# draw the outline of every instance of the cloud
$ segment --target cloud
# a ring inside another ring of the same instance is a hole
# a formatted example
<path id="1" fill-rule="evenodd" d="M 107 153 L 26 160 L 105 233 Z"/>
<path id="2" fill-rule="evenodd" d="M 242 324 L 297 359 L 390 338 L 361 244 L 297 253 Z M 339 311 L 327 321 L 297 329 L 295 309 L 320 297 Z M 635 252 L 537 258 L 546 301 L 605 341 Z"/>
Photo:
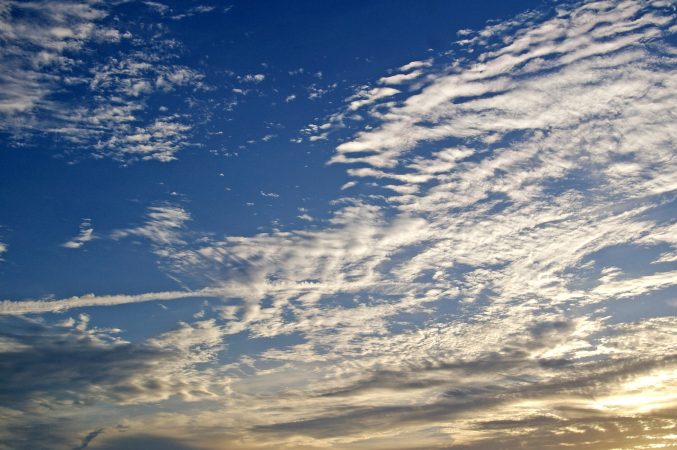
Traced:
<path id="1" fill-rule="evenodd" d="M 589 19 L 599 23 L 604 20 L 630 21 L 623 27 L 602 24 L 593 36 L 586 35 L 557 43 L 557 36 L 569 29 L 576 30 L 587 26 L 579 16 L 565 16 L 536 26 L 502 49 L 485 52 L 482 62 L 466 70 L 455 69 L 451 74 L 438 77 L 419 93 L 411 96 L 400 106 L 390 108 L 385 122 L 375 130 L 358 134 L 358 138 L 338 146 L 339 153 L 333 159 L 337 162 L 362 162 L 379 167 L 392 167 L 398 157 L 421 142 L 434 142 L 449 138 L 472 139 L 499 139 L 511 130 L 548 130 L 553 140 L 561 133 L 566 135 L 572 127 L 585 126 L 585 120 L 595 117 L 612 117 L 614 127 L 641 130 L 639 115 L 621 107 L 665 77 L 665 73 L 655 73 L 649 67 L 653 58 L 641 45 L 646 39 L 654 39 L 666 24 L 666 17 L 647 11 L 639 20 L 629 20 L 639 8 L 629 7 L 618 11 L 604 8 Z M 641 100 L 641 109 L 665 104 L 657 99 Z M 604 82 L 596 81 L 600 70 L 608 72 L 609 78 Z M 374 154 L 357 158 L 350 158 L 351 152 L 368 152 Z M 613 117 L 612 108 L 618 105 L 625 117 Z M 624 71 L 619 64 L 629 64 L 631 60 L 638 65 Z M 585 99 L 575 105 L 573 99 Z M 543 59 L 551 54 L 554 59 Z"/>
<path id="2" fill-rule="evenodd" d="M 216 10 L 216 6 L 208 5 L 198 5 L 193 7 L 186 10 L 185 12 L 171 16 L 171 19 L 176 20 L 181 20 L 185 18 L 195 16 L 193 15 L 201 14 L 210 13 Z M 231 7 L 226 7 L 223 11 L 224 13 L 228 11 Z"/>
<path id="3" fill-rule="evenodd" d="M 355 181 L 348 181 L 341 186 L 341 190 L 344 190 L 349 189 L 357 185 L 357 182 Z"/>
<path id="4" fill-rule="evenodd" d="M 74 450 L 82 450 L 86 449 L 93 440 L 104 431 L 103 429 L 99 429 L 91 432 L 84 437 L 82 442 L 81 445 L 73 449 Z"/>
<path id="5" fill-rule="evenodd" d="M 47 102 L 47 96 L 55 89 L 54 74 L 67 70 L 77 62 L 70 55 L 78 51 L 96 36 L 97 28 L 95 22 L 105 16 L 106 12 L 96 6 L 81 2 L 64 2 L 59 5 L 49 2 L 20 2 L 10 1 L 4 3 L 0 12 L 0 37 L 4 43 L 0 55 L 2 69 L 0 73 L 0 83 L 3 87 L 3 94 L 0 98 L 0 111 L 4 126 L 11 125 L 14 117 L 23 113 L 29 113 Z M 41 26 L 34 25 L 41 22 Z"/>
<path id="6" fill-rule="evenodd" d="M 3 404 L 3 414 L 7 420 L 0 431 L 5 442 L 21 442 L 24 438 L 21 427 L 11 427 L 16 419 L 8 411 L 18 411 L 30 417 L 40 417 L 41 406 L 47 403 L 60 406 L 51 418 L 56 423 L 63 417 L 82 409 L 86 411 L 96 404 L 136 404 L 162 401 L 176 395 L 189 402 L 213 397 L 216 386 L 204 377 L 204 370 L 198 372 L 194 366 L 211 361 L 223 347 L 220 329 L 213 321 L 202 321 L 191 324 L 181 323 L 177 329 L 165 333 L 143 343 L 133 344 L 116 337 L 117 330 L 90 328 L 88 315 L 80 315 L 77 320 L 71 320 L 55 326 L 45 324 L 40 321 L 4 322 L 2 338 L 15 344 L 13 348 L 3 350 L 3 363 L 0 369 L 3 386 L 0 396 Z M 86 448 L 103 430 L 99 428 L 83 438 L 78 448 Z M 44 434 L 39 432 L 35 438 Z"/>
<path id="7" fill-rule="evenodd" d="M 604 275 L 608 262 L 593 256 L 607 248 L 651 242 L 663 254 L 674 245 L 664 225 L 649 211 L 662 210 L 675 185 L 666 150 L 674 145 L 668 104 L 673 88 L 670 73 L 657 63 L 669 54 L 660 40 L 667 26 L 665 11 L 632 3 L 599 3 L 550 17 L 532 14 L 479 31 L 473 56 L 449 67 L 430 67 L 422 86 L 395 103 L 369 97 L 370 87 L 359 97 L 370 105 L 369 125 L 338 147 L 332 162 L 359 165 L 348 169 L 352 184 L 363 178 L 378 200 L 339 207 L 328 228 L 225 238 L 185 254 L 211 268 L 210 279 L 239 279 L 253 289 L 243 327 L 254 336 L 278 336 L 301 332 L 307 342 L 286 350 L 266 352 L 266 359 L 320 364 L 322 375 L 314 385 L 310 376 L 290 411 L 289 391 L 276 384 L 285 394 L 287 421 L 270 420 L 253 429 L 266 438 L 336 446 L 394 439 L 400 432 L 431 440 L 438 446 L 452 435 L 457 445 L 496 445 L 499 420 L 532 420 L 535 411 L 554 418 L 551 429 L 568 436 L 562 442 L 577 442 L 567 428 L 581 425 L 580 417 L 599 425 L 620 418 L 619 403 L 637 405 L 627 426 L 633 430 L 641 420 L 658 428 L 674 401 L 659 399 L 672 388 L 670 382 L 633 392 L 632 380 L 667 376 L 676 363 L 661 349 L 626 348 L 636 332 L 650 343 L 653 325 L 666 332 L 671 321 L 649 320 L 626 326 L 634 330 L 626 335 L 623 326 L 610 324 L 602 314 L 615 315 L 622 298 L 646 299 L 672 286 L 673 272 L 662 269 L 640 276 L 622 273 L 618 279 Z M 543 442 L 526 424 L 511 437 L 515 442 Z M 296 370 L 287 366 L 274 373 L 282 379 Z M 432 427 L 441 428 L 436 441 L 423 431 Z M 609 437 L 621 442 L 624 431 L 615 430 Z M 417 314 L 419 326 L 406 319 Z M 494 37 L 498 44 L 480 43 Z M 301 434 L 308 441 L 293 441 Z"/>
<path id="8" fill-rule="evenodd" d="M 347 100 L 351 100 L 349 104 L 349 110 L 354 111 L 364 106 L 372 104 L 378 100 L 400 93 L 397 89 L 391 88 L 373 88 L 368 90 L 362 90 L 353 96 L 352 96 Z"/>
<path id="9" fill-rule="evenodd" d="M 398 74 L 386 77 L 379 78 L 379 83 L 384 84 L 394 85 L 406 83 L 406 82 L 417 79 L 423 72 L 419 70 L 416 70 L 406 74 Z"/>
<path id="10" fill-rule="evenodd" d="M 21 345 L 6 355 L 12 358 L 4 369 L 3 379 L 15 389 L 4 391 L 5 405 L 9 405 L 31 401 L 34 395 L 41 392 L 50 395 L 82 395 L 85 393 L 69 390 L 68 386 L 75 387 L 79 382 L 82 388 L 91 389 L 91 395 L 97 396 L 95 385 L 99 383 L 112 386 L 126 383 L 153 365 L 152 358 L 162 358 L 164 350 L 150 346 L 138 349 L 102 330 L 89 329 L 87 323 L 88 317 L 82 314 L 72 329 L 66 325 L 53 329 L 35 322 L 26 330 L 6 331 L 3 336 Z M 105 393 L 101 392 L 102 398 L 113 397 L 121 401 L 135 401 L 142 398 L 135 395 L 141 391 L 125 389 L 113 389 Z M 110 373 L 116 360 L 120 362 L 125 361 L 129 364 L 119 366 L 117 373 Z M 59 364 L 60 358 L 70 361 L 75 367 Z M 34 376 L 37 378 L 16 377 L 19 372 Z M 51 340 L 59 338 L 59 349 Z M 88 354 L 100 356 L 93 359 L 83 356 Z M 71 370 L 82 375 L 74 377 Z M 48 373 L 49 378 L 40 379 Z M 153 387 L 147 393 L 153 392 Z M 17 383 L 21 383 L 20 390 Z"/>
<path id="11" fill-rule="evenodd" d="M 264 74 L 248 74 L 242 77 L 238 77 L 240 80 L 248 83 L 252 83 L 257 84 L 261 82 L 266 78 Z"/>
<path id="12" fill-rule="evenodd" d="M 170 8 L 166 5 L 162 3 L 153 1 L 144 1 L 143 3 L 150 8 L 151 8 L 161 14 L 165 14 L 169 9 Z"/>
<path id="13" fill-rule="evenodd" d="M 177 116 L 169 116 L 157 120 L 145 127 L 137 127 L 129 128 L 127 134 L 111 136 L 107 141 L 99 142 L 96 147 L 101 150 L 106 151 L 114 149 L 126 157 L 137 157 L 143 160 L 157 160 L 163 162 L 168 162 L 175 159 L 175 154 L 186 145 L 186 132 L 191 129 L 190 125 L 179 122 Z"/>
<path id="14" fill-rule="evenodd" d="M 0 95 L 0 129 L 7 133 L 16 145 L 25 145 L 27 139 L 45 133 L 68 142 L 74 150 L 86 148 L 89 154 L 108 157 L 127 162 L 141 160 L 171 161 L 185 145 L 192 126 L 177 114 L 153 115 L 148 112 L 148 98 L 169 97 L 173 92 L 208 89 L 203 81 L 204 75 L 192 69 L 172 63 L 176 52 L 177 43 L 160 35 L 138 39 L 146 32 L 131 18 L 122 29 L 120 23 L 109 17 L 109 10 L 115 6 L 92 2 L 67 1 L 56 4 L 46 1 L 30 2 L 7 2 L 2 10 L 0 38 L 6 43 L 0 52 L 0 84 L 6 94 Z M 117 46 L 126 48 L 112 56 L 108 50 L 99 52 L 100 47 Z"/>
<path id="15" fill-rule="evenodd" d="M 235 288 L 231 289 L 206 288 L 198 291 L 167 291 L 146 293 L 134 295 L 98 295 L 90 294 L 55 300 L 23 300 L 19 301 L 5 300 L 0 303 L 0 315 L 19 315 L 52 312 L 62 312 L 70 309 L 95 306 L 111 306 L 152 301 L 165 301 L 190 298 L 198 298 L 202 297 L 221 298 L 231 295 L 237 295 L 239 291 Z"/>
<path id="16" fill-rule="evenodd" d="M 101 450 L 124 448 L 130 450 L 196 450 L 195 447 L 176 439 L 169 438 L 162 436 L 151 436 L 141 434 L 134 436 L 125 436 L 113 438 L 96 447 Z"/>
<path id="17" fill-rule="evenodd" d="M 76 249 L 82 247 L 85 243 L 90 241 L 94 238 L 93 229 L 91 226 L 91 221 L 88 219 L 84 219 L 80 226 L 80 233 L 75 237 L 62 245 L 63 247 L 72 249 Z"/>
<path id="18" fill-rule="evenodd" d="M 130 436 L 153 432 L 209 448 L 231 441 L 243 446 L 309 448 L 470 448 L 571 446 L 667 444 L 675 424 L 675 318 L 668 300 L 676 278 L 668 257 L 677 250 L 672 212 L 677 181 L 672 163 L 675 137 L 672 112 L 674 54 L 667 45 L 672 13 L 658 3 L 602 2 L 560 6 L 556 11 L 533 11 L 465 35 L 453 50 L 454 62 L 420 61 L 403 66 L 399 71 L 427 71 L 410 92 L 361 85 L 342 110 L 308 128 L 307 134 L 321 135 L 341 120 L 351 137 L 339 143 L 331 163 L 348 164 L 346 189 L 361 184 L 360 194 L 334 200 L 326 220 L 307 227 L 239 236 L 206 235 L 186 230 L 191 214 L 174 204 L 150 207 L 142 224 L 113 232 L 113 237 L 147 239 L 173 276 L 205 287 L 191 291 L 2 302 L 0 312 L 17 315 L 80 307 L 196 297 L 210 298 L 200 316 L 215 316 L 133 345 L 90 334 L 83 320 L 59 339 L 66 344 L 54 350 L 62 362 L 73 352 L 93 366 L 79 383 L 60 385 L 63 366 L 50 372 L 51 349 L 57 345 L 41 327 L 27 336 L 6 332 L 2 345 L 10 355 L 10 379 L 23 368 L 31 375 L 7 396 L 14 403 L 32 401 L 39 373 L 50 373 L 57 399 L 88 398 L 121 405 L 183 398 L 184 403 L 170 414 L 147 411 L 134 416 Z M 224 336 L 246 338 L 256 350 L 246 349 L 212 370 Z M 195 401 L 211 398 L 225 406 L 190 410 Z M 108 374 L 99 364 L 123 361 Z M 43 359 L 26 349 L 50 348 Z M 350 119 L 356 109 L 366 106 L 359 119 Z"/>
<path id="19" fill-rule="evenodd" d="M 563 343 L 581 329 L 566 322 L 552 322 L 532 331 L 531 337 L 522 342 L 509 342 L 493 351 L 488 348 L 478 357 L 446 363 L 439 358 L 427 360 L 414 356 L 419 349 L 413 340 L 408 341 L 415 346 L 402 357 L 412 358 L 397 371 L 378 371 L 357 383 L 332 390 L 319 387 L 323 399 L 327 400 L 324 416 L 311 415 L 308 419 L 280 423 L 257 429 L 265 435 L 304 435 L 325 439 L 352 434 L 359 438 L 366 429 L 375 435 L 407 433 L 455 422 L 453 437 L 457 444 L 468 444 L 495 435 L 489 427 L 480 432 L 476 426 L 485 423 L 485 417 L 504 417 L 510 420 L 530 420 L 536 412 L 551 411 L 545 416 L 556 419 L 552 424 L 552 430 L 564 430 L 576 423 L 588 421 L 588 425 L 613 421 L 619 417 L 626 417 L 629 425 L 654 421 L 654 426 L 665 423 L 663 414 L 675 406 L 673 397 L 661 396 L 672 389 L 673 381 L 668 381 L 675 361 L 667 348 L 656 349 L 650 357 L 633 356 L 585 361 L 583 356 L 559 360 L 544 360 L 532 353 L 534 349 L 551 347 L 551 337 L 560 337 Z M 607 342 L 634 342 L 634 332 L 648 339 L 644 334 L 651 327 L 671 327 L 671 319 L 660 324 L 655 321 L 617 330 Z M 610 409 L 598 407 L 621 393 L 648 399 L 635 405 L 637 409 Z M 516 429 L 513 438 L 529 440 L 534 429 L 526 425 L 521 429 Z M 652 387 L 640 381 L 649 379 L 659 383 Z M 649 405 L 650 391 L 655 393 L 653 409 Z M 343 412 L 332 410 L 332 405 L 344 405 Z M 631 386 L 644 386 L 631 393 Z M 659 373 L 667 376 L 661 383 Z"/>
<path id="20" fill-rule="evenodd" d="M 186 223 L 191 220 L 190 214 L 181 207 L 169 205 L 163 206 L 155 206 L 148 208 L 145 222 L 142 226 L 113 231 L 112 235 L 113 239 L 120 239 L 132 236 L 142 237 L 147 239 L 157 245 L 172 245 L 184 243 L 180 234 Z"/>
<path id="21" fill-rule="evenodd" d="M 415 69 L 426 67 L 428 67 L 432 65 L 432 61 L 430 60 L 421 60 L 417 61 L 412 61 L 404 65 L 399 68 L 399 71 L 406 72 Z"/>

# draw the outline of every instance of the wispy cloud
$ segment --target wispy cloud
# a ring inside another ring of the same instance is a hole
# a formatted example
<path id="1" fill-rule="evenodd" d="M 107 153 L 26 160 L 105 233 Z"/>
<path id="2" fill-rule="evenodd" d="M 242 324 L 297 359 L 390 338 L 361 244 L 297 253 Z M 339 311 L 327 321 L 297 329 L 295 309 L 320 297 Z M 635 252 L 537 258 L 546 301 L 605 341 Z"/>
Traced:
<path id="1" fill-rule="evenodd" d="M 185 223 L 191 220 L 190 214 L 181 207 L 170 205 L 164 205 L 162 206 L 155 206 L 148 208 L 145 223 L 141 226 L 117 230 L 112 233 L 112 239 L 119 239 L 129 237 L 141 237 L 149 240 L 159 246 L 180 244 L 184 243 L 181 237 L 181 232 L 184 227 Z"/>
<path id="2" fill-rule="evenodd" d="M 353 111 L 365 106 L 372 104 L 378 100 L 398 94 L 400 91 L 393 88 L 384 87 L 380 88 L 365 89 L 361 90 L 353 96 L 348 99 L 350 101 L 349 105 L 349 109 Z"/>
<path id="3" fill-rule="evenodd" d="M 91 224 L 91 220 L 87 219 L 84 219 L 80 226 L 80 230 L 79 234 L 72 239 L 62 245 L 63 247 L 72 249 L 76 249 L 82 247 L 86 243 L 94 239 L 93 229 Z"/>
<path id="4" fill-rule="evenodd" d="M 23 315 L 66 311 L 70 309 L 97 306 L 111 306 L 152 301 L 166 301 L 190 298 L 223 298 L 232 295 L 240 295 L 237 289 L 213 288 L 207 288 L 196 291 L 167 291 L 125 295 L 98 295 L 91 294 L 61 299 L 12 301 L 6 300 L 0 302 L 0 315 Z"/>

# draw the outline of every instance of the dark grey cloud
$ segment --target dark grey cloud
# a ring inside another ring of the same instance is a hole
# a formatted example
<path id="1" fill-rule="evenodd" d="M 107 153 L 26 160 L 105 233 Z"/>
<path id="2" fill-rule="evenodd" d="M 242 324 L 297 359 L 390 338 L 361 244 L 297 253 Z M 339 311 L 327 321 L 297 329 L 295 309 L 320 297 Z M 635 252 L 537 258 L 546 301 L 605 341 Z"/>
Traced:
<path id="1" fill-rule="evenodd" d="M 87 411 L 102 405 L 128 405 L 162 401 L 174 396 L 186 399 L 208 398 L 211 394 L 203 376 L 194 378 L 194 365 L 210 360 L 219 347 L 219 330 L 211 326 L 213 322 L 205 322 L 195 325 L 182 324 L 176 329 L 145 342 L 131 343 L 117 338 L 114 330 L 102 330 L 88 327 L 88 317 L 83 315 L 76 321 L 71 319 L 56 325 L 47 324 L 41 321 L 14 318 L 2 321 L 0 336 L 0 413 L 0 440 L 11 443 L 11 448 L 35 448 L 36 443 L 49 442 L 46 448 L 86 448 L 101 433 L 107 419 L 87 417 Z M 72 421 L 72 414 L 81 415 L 81 423 Z M 80 427 L 88 427 L 96 430 L 83 433 Z"/>
<path id="2" fill-rule="evenodd" d="M 73 331 L 34 323 L 24 330 L 3 330 L 0 335 L 5 340 L 13 342 L 15 348 L 0 353 L 0 399 L 6 407 L 27 408 L 35 400 L 47 398 L 54 402 L 74 402 L 78 404 L 89 404 L 100 399 L 125 403 L 143 390 L 152 395 L 166 388 L 165 384 L 149 378 L 141 387 L 136 384 L 139 374 L 152 373 L 155 365 L 160 361 L 166 361 L 178 358 L 171 350 L 152 348 L 127 343 L 101 342 L 97 337 L 78 330 Z"/>
<path id="3" fill-rule="evenodd" d="M 73 449 L 74 450 L 83 450 L 87 448 L 97 436 L 98 436 L 105 430 L 101 429 L 97 429 L 89 433 L 84 437 L 82 442 L 81 445 Z"/>

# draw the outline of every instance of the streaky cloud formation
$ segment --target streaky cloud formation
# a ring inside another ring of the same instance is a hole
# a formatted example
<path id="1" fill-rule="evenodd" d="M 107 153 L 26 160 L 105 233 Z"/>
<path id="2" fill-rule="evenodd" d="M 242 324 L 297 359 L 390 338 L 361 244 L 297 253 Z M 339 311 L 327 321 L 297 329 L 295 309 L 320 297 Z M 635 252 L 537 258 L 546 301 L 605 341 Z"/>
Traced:
<path id="1" fill-rule="evenodd" d="M 3 300 L 0 305 L 1 448 L 71 448 L 320 449 L 669 448 L 677 444 L 677 322 L 674 297 L 677 274 L 675 75 L 675 6 L 665 1 L 604 0 L 546 5 L 474 30 L 461 30 L 451 49 L 421 58 L 348 88 L 341 104 L 301 129 L 302 143 L 329 142 L 336 148 L 314 171 L 342 170 L 348 178 L 338 182 L 324 215 L 287 205 L 296 223 L 239 233 L 207 230 L 204 210 L 221 215 L 221 205 L 215 201 L 149 202 L 139 219 L 126 226 L 98 226 L 95 242 L 91 220 L 82 223 L 79 234 L 62 245 L 71 249 L 100 245 L 145 245 L 164 272 L 185 288 L 122 294 Z M 97 155 L 139 165 L 173 161 L 199 123 L 180 111 L 138 122 L 153 95 L 210 90 L 203 64 L 199 70 L 139 50 L 94 66 L 88 88 L 101 93 L 100 104 L 69 119 L 74 128 L 96 119 Z M 40 79 L 44 94 L 22 84 L 15 90 L 21 97 L 3 99 L 6 122 L 48 106 L 50 83 Z M 143 331 L 137 339 L 124 339 L 124 325 L 92 325 L 99 311 L 113 311 L 105 323 L 119 323 L 115 311 L 145 311 Z M 259 67 L 233 77 L 257 95 L 276 77 Z M 249 198 L 285 205 L 293 194 L 260 182 Z M 210 5 L 178 13 L 161 3 L 146 2 L 148 8 L 176 20 L 215 13 Z M 8 77 L 11 70 L 43 75 L 26 64 L 27 49 L 11 54 L 1 76 Z M 105 14 L 96 3 L 73 11 L 78 21 L 96 22 Z M 94 24 L 71 45 L 80 48 L 92 36 L 117 34 Z M 63 31 L 38 39 L 43 47 L 65 40 Z M 279 91 L 278 105 L 296 105 L 296 95 Z M 153 312 L 158 305 L 174 314 L 170 320 Z M 54 23 L 67 19 L 42 10 Z"/>

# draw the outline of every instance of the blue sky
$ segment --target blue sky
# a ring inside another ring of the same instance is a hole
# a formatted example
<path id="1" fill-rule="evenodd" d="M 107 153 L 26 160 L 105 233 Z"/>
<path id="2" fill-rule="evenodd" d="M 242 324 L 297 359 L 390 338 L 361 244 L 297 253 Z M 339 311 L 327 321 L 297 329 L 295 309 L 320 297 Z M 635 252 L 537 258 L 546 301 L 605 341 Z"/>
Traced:
<path id="1" fill-rule="evenodd" d="M 647 448 L 676 445 L 677 367 L 674 357 L 677 262 L 675 139 L 675 9 L 669 1 L 544 2 L 348 1 L 305 2 L 0 1 L 0 385 L 0 449 L 273 449 L 588 448 Z"/>

